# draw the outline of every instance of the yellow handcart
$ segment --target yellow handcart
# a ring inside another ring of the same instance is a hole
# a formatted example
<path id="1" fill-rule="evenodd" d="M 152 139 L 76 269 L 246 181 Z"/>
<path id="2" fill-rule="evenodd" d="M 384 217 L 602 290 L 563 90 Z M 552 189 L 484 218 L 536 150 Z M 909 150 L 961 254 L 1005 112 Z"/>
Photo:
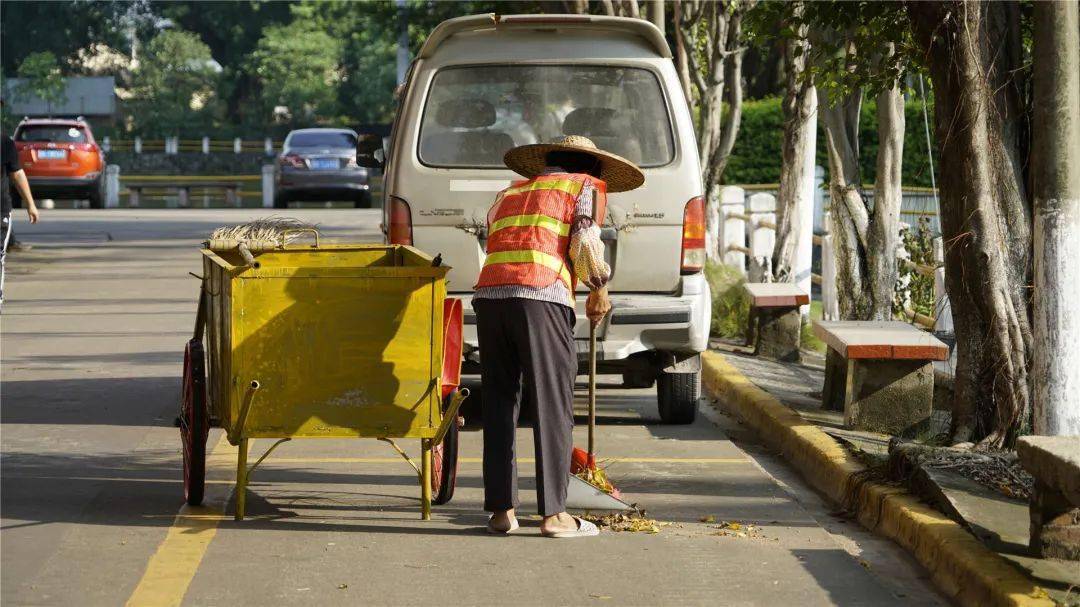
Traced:
<path id="1" fill-rule="evenodd" d="M 211 423 L 224 429 L 230 443 L 239 447 L 236 476 L 235 519 L 244 518 L 246 487 L 252 471 L 279 445 L 294 438 L 374 438 L 388 441 L 416 469 L 421 485 L 422 519 L 429 519 L 431 503 L 446 503 L 453 495 L 457 467 L 458 409 L 468 390 L 459 389 L 462 339 L 461 301 L 446 297 L 446 265 L 413 248 L 399 245 L 320 245 L 317 231 L 312 244 L 285 244 L 284 234 L 279 242 L 209 241 L 203 251 L 203 274 L 195 333 L 186 346 L 180 420 L 183 445 L 185 500 L 192 505 L 203 500 L 207 436 Z M 420 465 L 414 464 L 392 440 L 406 438 L 421 439 Z M 278 439 L 252 466 L 247 463 L 249 441 L 258 438 Z"/>

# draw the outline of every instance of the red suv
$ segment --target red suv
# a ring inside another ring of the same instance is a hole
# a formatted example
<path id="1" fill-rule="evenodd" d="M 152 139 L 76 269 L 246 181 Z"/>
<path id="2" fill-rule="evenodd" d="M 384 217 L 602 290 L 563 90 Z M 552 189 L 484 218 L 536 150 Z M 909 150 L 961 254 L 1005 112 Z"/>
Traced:
<path id="1" fill-rule="evenodd" d="M 104 178 L 105 162 L 103 153 L 94 138 L 90 126 L 82 118 L 72 119 L 24 119 L 17 127 L 13 136 L 21 165 L 27 176 L 35 198 L 88 199 L 92 208 L 102 208 L 104 197 Z"/>

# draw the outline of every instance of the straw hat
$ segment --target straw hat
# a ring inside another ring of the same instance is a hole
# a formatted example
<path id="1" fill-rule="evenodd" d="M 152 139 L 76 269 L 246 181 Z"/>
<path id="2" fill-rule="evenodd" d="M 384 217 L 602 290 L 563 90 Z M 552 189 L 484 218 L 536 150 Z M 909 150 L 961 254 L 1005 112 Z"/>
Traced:
<path id="1" fill-rule="evenodd" d="M 540 174 L 546 166 L 546 157 L 549 152 L 560 151 L 586 153 L 597 158 L 602 162 L 599 178 L 606 182 L 608 192 L 622 192 L 636 189 L 644 183 L 644 174 L 634 163 L 617 155 L 601 150 L 588 138 L 576 135 L 570 135 L 558 139 L 550 143 L 532 144 L 515 147 L 505 154 L 504 161 L 507 167 L 522 175 L 531 179 Z"/>

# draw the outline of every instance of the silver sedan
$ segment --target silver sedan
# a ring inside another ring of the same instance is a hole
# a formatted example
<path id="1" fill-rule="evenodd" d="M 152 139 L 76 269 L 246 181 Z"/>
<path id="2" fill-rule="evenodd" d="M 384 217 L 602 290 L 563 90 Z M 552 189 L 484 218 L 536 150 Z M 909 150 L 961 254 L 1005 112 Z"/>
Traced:
<path id="1" fill-rule="evenodd" d="M 275 175 L 275 208 L 286 208 L 291 201 L 352 201 L 357 208 L 371 208 L 369 170 L 356 164 L 357 133 L 348 129 L 326 128 L 309 128 L 292 130 L 285 140 Z"/>

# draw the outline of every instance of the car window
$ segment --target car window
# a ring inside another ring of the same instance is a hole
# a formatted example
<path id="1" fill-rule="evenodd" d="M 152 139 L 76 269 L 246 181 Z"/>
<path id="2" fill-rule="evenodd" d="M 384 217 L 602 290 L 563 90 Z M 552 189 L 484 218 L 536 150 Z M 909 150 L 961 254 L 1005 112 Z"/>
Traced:
<path id="1" fill-rule="evenodd" d="M 357 144 L 356 136 L 347 132 L 296 132 L 291 135 L 288 142 L 288 147 L 314 147 L 355 148 Z"/>
<path id="2" fill-rule="evenodd" d="M 61 125 L 29 125 L 21 127 L 16 135 L 15 140 L 25 142 L 84 143 L 88 141 L 85 131 L 82 127 Z"/>
<path id="3" fill-rule="evenodd" d="M 613 66 L 559 65 L 480 65 L 442 69 L 434 77 L 421 122 L 419 157 L 426 164 L 436 166 L 503 167 L 502 155 L 513 146 L 549 141 L 565 135 L 584 135 L 600 147 L 645 167 L 666 165 L 674 158 L 674 143 L 668 112 L 659 82 L 653 73 L 646 69 Z"/>

